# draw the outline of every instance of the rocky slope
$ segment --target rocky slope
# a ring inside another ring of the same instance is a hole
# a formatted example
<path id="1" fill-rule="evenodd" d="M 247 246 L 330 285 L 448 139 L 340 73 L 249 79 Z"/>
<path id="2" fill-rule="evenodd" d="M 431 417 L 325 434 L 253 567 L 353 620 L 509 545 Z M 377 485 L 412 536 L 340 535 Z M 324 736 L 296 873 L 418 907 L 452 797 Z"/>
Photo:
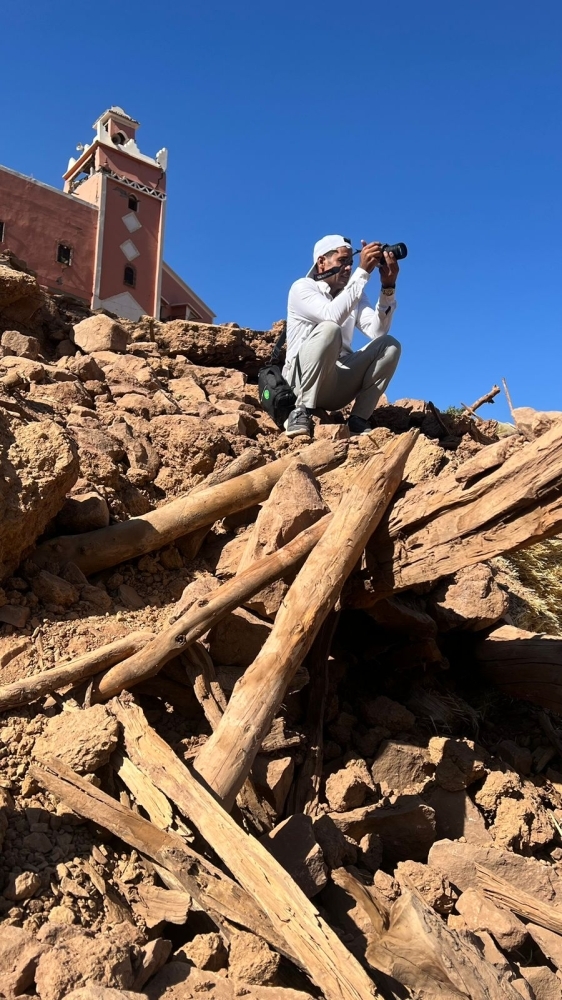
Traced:
<path id="1" fill-rule="evenodd" d="M 382 996 L 461 996 L 384 966 L 369 911 L 358 900 L 357 883 L 382 911 L 418 892 L 447 929 L 470 934 L 507 997 L 511 988 L 530 1000 L 562 996 L 562 937 L 484 894 L 477 863 L 555 909 L 562 903 L 562 736 L 559 718 L 501 694 L 479 675 L 473 648 L 501 620 L 558 635 L 560 612 L 554 586 L 538 600 L 533 573 L 544 578 L 544 561 L 560 550 L 557 542 L 533 549 L 534 557 L 500 558 L 376 604 L 368 612 L 344 605 L 331 647 L 324 719 L 322 771 L 314 810 L 296 810 L 293 792 L 313 740 L 307 662 L 297 675 L 252 770 L 258 804 L 237 814 L 241 824 L 264 843 L 370 974 Z M 352 473 L 383 444 L 412 426 L 422 431 L 406 465 L 405 487 L 448 474 L 498 440 L 497 424 L 441 415 L 430 403 L 404 400 L 377 408 L 372 435 L 350 441 L 346 462 L 316 478 L 296 462 L 264 506 L 228 515 L 193 544 L 193 536 L 88 577 L 72 562 L 40 568 L 33 558 L 37 541 L 89 531 L 144 514 L 194 489 L 251 449 L 254 467 L 300 450 L 298 441 L 288 442 L 258 406 L 255 377 L 277 333 L 178 322 L 129 324 L 46 295 L 21 263 L 7 255 L 0 262 L 0 495 L 4 513 L 0 534 L 0 686 L 26 679 L 140 629 L 158 632 L 212 586 L 281 545 L 336 505 Z M 253 933 L 215 923 L 158 866 L 42 789 L 28 768 L 52 753 L 109 795 L 206 852 L 173 802 L 155 788 L 147 800 L 137 777 L 124 764 L 120 728 L 110 708 L 92 702 L 92 687 L 85 681 L 0 715 L 0 997 L 37 995 L 43 1000 L 115 1000 L 119 997 L 167 998 L 256 996 L 258 1000 L 302 1000 L 319 992 L 301 970 Z M 212 628 L 198 654 L 210 657 L 225 701 L 270 631 L 288 582 L 278 581 Z M 134 693 L 149 722 L 184 762 L 191 762 L 212 731 L 179 660 L 172 660 L 159 675 Z M 316 438 L 347 441 L 342 413 L 316 417 Z M 525 445 L 516 435 L 505 456 Z"/>

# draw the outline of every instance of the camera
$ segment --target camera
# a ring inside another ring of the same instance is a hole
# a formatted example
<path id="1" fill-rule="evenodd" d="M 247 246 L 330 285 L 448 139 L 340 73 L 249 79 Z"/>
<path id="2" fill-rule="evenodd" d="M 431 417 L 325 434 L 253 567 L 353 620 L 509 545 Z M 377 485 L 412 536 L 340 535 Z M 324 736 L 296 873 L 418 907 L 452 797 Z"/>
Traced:
<path id="1" fill-rule="evenodd" d="M 382 253 L 386 252 L 394 254 L 395 259 L 400 260 L 406 258 L 408 251 L 406 244 L 401 242 L 396 244 L 382 244 Z"/>

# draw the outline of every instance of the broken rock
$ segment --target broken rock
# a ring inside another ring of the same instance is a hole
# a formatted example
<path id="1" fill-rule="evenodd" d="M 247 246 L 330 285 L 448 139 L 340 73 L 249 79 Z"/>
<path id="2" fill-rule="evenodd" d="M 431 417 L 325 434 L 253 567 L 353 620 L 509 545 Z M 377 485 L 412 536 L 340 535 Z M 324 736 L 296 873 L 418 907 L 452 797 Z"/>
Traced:
<path id="1" fill-rule="evenodd" d="M 79 591 L 68 581 L 45 570 L 41 570 L 33 579 L 32 584 L 32 589 L 36 596 L 40 598 L 44 603 L 57 605 L 63 608 L 68 608 L 78 601 L 80 596 Z"/>
<path id="2" fill-rule="evenodd" d="M 408 859 L 425 861 L 429 850 L 435 839 L 435 818 L 434 811 L 416 795 L 402 795 L 395 805 L 385 806 L 380 805 L 366 806 L 344 813 L 331 813 L 330 816 L 337 827 L 358 842 L 368 833 L 378 833 L 382 839 L 384 861 L 390 863 Z"/>
<path id="3" fill-rule="evenodd" d="M 0 478 L 0 508 L 2 512 L 0 523 L 0 580 L 12 572 L 63 504 L 66 495 L 76 480 L 78 473 L 78 460 L 74 443 L 58 424 L 48 420 L 27 423 L 0 411 L 0 452 L 3 456 L 3 474 Z"/>
<path id="4" fill-rule="evenodd" d="M 38 960 L 45 949 L 44 945 L 20 928 L 11 925 L 3 922 L 0 936 L 0 995 L 11 1000 L 23 993 L 32 985 Z"/>
<path id="5" fill-rule="evenodd" d="M 445 915 L 451 913 L 457 899 L 457 894 L 449 883 L 448 879 L 425 864 L 412 861 L 405 861 L 398 864 L 394 874 L 397 881 L 403 890 L 415 890 L 420 893 L 427 903 L 437 912 Z"/>
<path id="6" fill-rule="evenodd" d="M 483 892 L 477 889 L 470 888 L 463 892 L 456 902 L 456 909 L 462 916 L 469 930 L 479 933 L 483 931 L 492 935 L 500 947 L 508 951 L 520 948 L 527 939 L 527 927 L 509 910 L 496 904 L 487 898 Z"/>
<path id="7" fill-rule="evenodd" d="M 361 708 L 362 716 L 367 725 L 375 727 L 379 726 L 385 728 L 392 736 L 411 730 L 415 723 L 415 715 L 399 703 L 392 700 L 385 696 L 379 696 L 374 699 L 366 699 Z"/>
<path id="8" fill-rule="evenodd" d="M 481 752 L 471 740 L 440 737 L 433 737 L 429 742 L 429 751 L 432 762 L 436 765 L 435 778 L 438 784 L 443 788 L 449 791 L 458 791 L 464 789 L 486 774 L 486 767 L 481 757 Z"/>
<path id="9" fill-rule="evenodd" d="M 325 794 L 331 811 L 344 812 L 362 806 L 369 791 L 374 791 L 374 784 L 366 764 L 362 759 L 351 759 L 346 767 L 329 775 L 326 781 Z"/>
<path id="10" fill-rule="evenodd" d="M 430 758 L 429 752 L 424 748 L 391 740 L 383 743 L 373 763 L 371 771 L 373 780 L 380 785 L 383 794 L 421 791 L 436 768 Z"/>
<path id="11" fill-rule="evenodd" d="M 272 951 L 264 940 L 248 932 L 238 932 L 233 934 L 230 945 L 229 958 L 229 977 L 244 983 L 264 985 L 272 982 L 278 970 L 280 959 L 278 954 Z"/>
<path id="12" fill-rule="evenodd" d="M 98 351 L 107 351 L 122 352 L 126 351 L 128 340 L 128 334 L 118 322 L 103 314 L 99 314 L 86 318 L 73 327 L 73 341 L 84 353 L 89 354 Z"/>
<path id="13" fill-rule="evenodd" d="M 72 928 L 58 928 L 45 926 L 40 933 L 40 937 L 53 945 L 42 953 L 37 966 L 35 977 L 37 990 L 42 1000 L 62 1000 L 75 988 L 95 983 L 105 987 L 120 989 L 131 989 L 133 984 L 133 974 L 128 947 L 106 938 Z"/>
<path id="14" fill-rule="evenodd" d="M 189 942 L 182 949 L 188 959 L 196 968 L 211 971 L 218 971 L 227 965 L 228 953 L 220 935 L 215 932 L 202 934 L 198 934 Z"/>
<path id="15" fill-rule="evenodd" d="M 301 813 L 296 813 L 277 826 L 268 834 L 260 839 L 262 843 L 278 862 L 291 876 L 307 897 L 311 898 L 325 886 L 327 881 L 327 872 L 322 851 L 315 838 L 311 817 Z"/>
<path id="16" fill-rule="evenodd" d="M 117 743 L 119 728 L 116 720 L 103 705 L 97 704 L 84 710 L 66 712 L 50 719 L 41 736 L 35 743 L 34 753 L 37 758 L 53 755 L 61 759 L 80 774 L 92 773 L 108 762 L 112 752 Z"/>
<path id="17" fill-rule="evenodd" d="M 524 886 L 526 891 L 544 902 L 559 906 L 562 906 L 562 882 L 553 867 L 542 864 L 533 858 L 526 858 L 512 852 L 499 849 L 498 847 L 455 842 L 443 840 L 434 843 L 429 853 L 428 864 L 447 876 L 454 886 L 464 893 L 469 887 L 478 888 L 479 884 L 476 869 L 476 863 L 518 887 Z"/>

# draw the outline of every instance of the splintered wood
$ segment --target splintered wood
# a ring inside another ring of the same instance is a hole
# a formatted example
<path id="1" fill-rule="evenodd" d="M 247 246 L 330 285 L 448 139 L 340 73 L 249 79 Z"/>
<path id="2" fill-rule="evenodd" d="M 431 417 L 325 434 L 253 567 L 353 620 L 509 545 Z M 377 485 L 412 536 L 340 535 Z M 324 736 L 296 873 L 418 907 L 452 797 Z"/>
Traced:
<path id="1" fill-rule="evenodd" d="M 324 620 L 334 605 L 349 574 L 354 568 L 370 535 L 379 521 L 401 481 L 406 459 L 418 435 L 414 430 L 393 441 L 360 469 L 333 516 L 329 526 L 290 588 L 276 617 L 274 627 L 256 659 L 236 686 L 222 720 L 196 760 L 196 769 L 203 779 L 230 808 L 249 771 L 291 679 L 310 648 Z"/>

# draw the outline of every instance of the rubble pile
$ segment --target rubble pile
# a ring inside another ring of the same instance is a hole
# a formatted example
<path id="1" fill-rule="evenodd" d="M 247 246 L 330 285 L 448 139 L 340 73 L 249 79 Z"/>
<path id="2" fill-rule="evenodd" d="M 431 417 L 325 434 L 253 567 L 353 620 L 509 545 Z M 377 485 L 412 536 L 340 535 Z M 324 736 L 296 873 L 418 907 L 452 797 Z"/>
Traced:
<path id="1" fill-rule="evenodd" d="M 278 334 L 182 322 L 124 321 L 47 294 L 8 251 L 0 260 L 0 495 L 4 514 L 0 527 L 0 997 L 85 1000 L 213 998 L 271 1000 L 462 997 L 543 1000 L 562 997 L 562 630 L 558 583 L 545 587 L 561 543 L 541 541 L 562 531 L 562 414 L 516 411 L 517 427 L 444 413 L 422 400 L 380 401 L 370 434 L 350 439 L 343 414 L 317 414 L 314 443 L 286 439 L 258 406 L 256 376 Z M 533 587 L 533 559 L 542 577 L 540 601 Z"/>

